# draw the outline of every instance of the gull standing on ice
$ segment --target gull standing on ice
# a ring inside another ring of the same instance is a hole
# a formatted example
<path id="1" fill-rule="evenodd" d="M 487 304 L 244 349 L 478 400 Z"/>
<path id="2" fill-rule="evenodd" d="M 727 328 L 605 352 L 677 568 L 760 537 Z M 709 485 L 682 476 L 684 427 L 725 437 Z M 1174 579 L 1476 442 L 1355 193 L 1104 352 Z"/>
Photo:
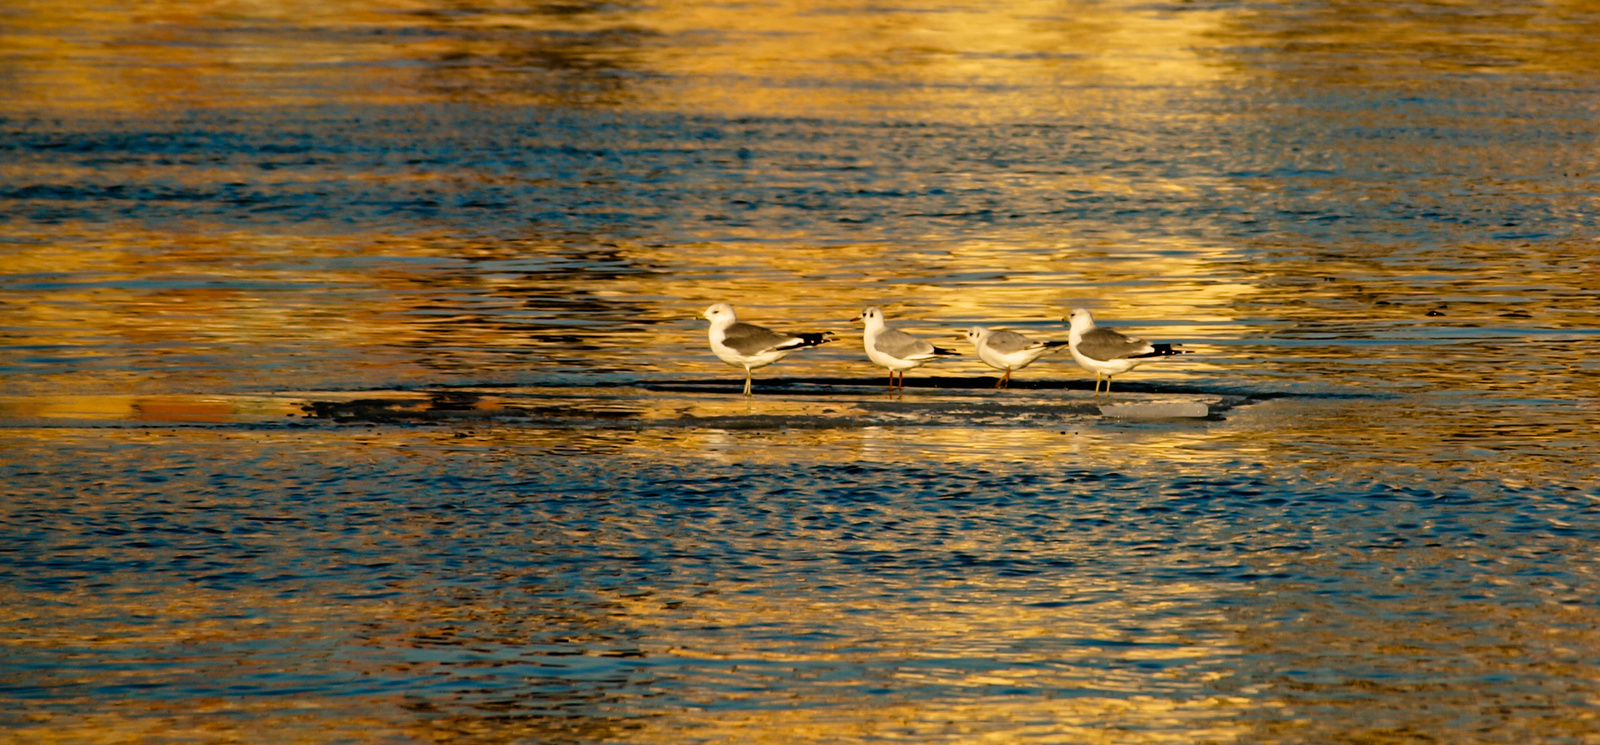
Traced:
<path id="1" fill-rule="evenodd" d="M 895 389 L 896 372 L 899 372 L 900 390 L 904 387 L 904 372 L 944 356 L 960 356 L 957 352 L 937 347 L 923 339 L 908 333 L 886 326 L 882 311 L 876 305 L 864 309 L 853 321 L 865 322 L 864 345 L 867 355 L 872 362 L 889 370 L 890 391 Z"/>
<path id="2" fill-rule="evenodd" d="M 995 385 L 995 389 L 1008 387 L 1012 371 L 1024 368 L 1045 354 L 1063 346 L 1068 346 L 1070 342 L 1056 341 L 1036 341 L 1016 332 L 1002 330 L 998 331 L 979 326 L 973 326 L 966 331 L 966 339 L 974 344 L 980 360 L 992 368 L 1003 371 L 1003 375 Z"/>
<path id="3" fill-rule="evenodd" d="M 1079 308 L 1071 311 L 1065 320 L 1070 323 L 1069 344 L 1071 353 L 1080 367 L 1096 374 L 1095 394 L 1099 395 L 1099 385 L 1102 375 L 1106 381 L 1106 392 L 1109 396 L 1112 376 L 1126 372 L 1141 364 L 1156 358 L 1188 353 L 1173 349 L 1173 344 L 1153 344 L 1137 337 L 1128 336 L 1110 328 L 1098 328 L 1090 311 Z"/>
<path id="4" fill-rule="evenodd" d="M 836 338 L 832 332 L 790 334 L 778 332 L 759 326 L 738 321 L 734 308 L 729 303 L 719 302 L 711 305 L 703 312 L 703 317 L 710 321 L 709 340 L 711 349 L 718 358 L 731 365 L 745 368 L 746 376 L 743 394 L 749 396 L 752 391 L 752 371 L 776 362 L 795 350 L 820 345 Z"/>

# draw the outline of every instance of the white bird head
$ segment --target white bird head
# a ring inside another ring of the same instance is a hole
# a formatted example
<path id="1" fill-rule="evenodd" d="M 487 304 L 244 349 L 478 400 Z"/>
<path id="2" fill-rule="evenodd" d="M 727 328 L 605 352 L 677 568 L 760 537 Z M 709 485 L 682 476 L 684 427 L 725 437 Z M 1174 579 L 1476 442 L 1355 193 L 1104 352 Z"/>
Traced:
<path id="1" fill-rule="evenodd" d="M 862 310 L 858 316 L 852 321 L 857 321 L 865 323 L 867 328 L 871 328 L 883 325 L 884 321 L 882 310 L 875 306 L 869 306 Z"/>
<path id="2" fill-rule="evenodd" d="M 983 340 L 991 334 L 991 330 L 987 328 L 979 326 L 975 326 L 968 328 L 965 334 L 966 340 L 974 344 L 981 344 Z"/>
<path id="3" fill-rule="evenodd" d="M 731 323 L 737 320 L 734 309 L 730 304 L 723 302 L 719 302 L 713 304 L 706 308 L 702 315 L 706 319 L 715 324 L 719 322 Z"/>
<path id="4" fill-rule="evenodd" d="M 1070 328 L 1075 331 L 1084 332 L 1095 328 L 1095 321 L 1093 315 L 1089 310 L 1082 308 L 1077 308 L 1072 310 L 1064 320 L 1070 324 Z"/>

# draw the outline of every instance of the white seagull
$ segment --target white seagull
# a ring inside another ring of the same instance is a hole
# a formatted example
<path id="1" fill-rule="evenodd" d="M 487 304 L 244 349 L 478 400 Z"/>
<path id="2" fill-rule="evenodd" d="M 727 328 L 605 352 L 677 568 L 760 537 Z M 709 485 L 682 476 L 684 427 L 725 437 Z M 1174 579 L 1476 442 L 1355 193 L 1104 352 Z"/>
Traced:
<path id="1" fill-rule="evenodd" d="M 752 371 L 776 362 L 795 350 L 819 345 L 834 340 L 835 335 L 831 332 L 788 334 L 774 331 L 767 328 L 738 321 L 734 308 L 729 303 L 719 302 L 711 305 L 703 312 L 703 317 L 710 321 L 709 334 L 710 348 L 719 359 L 731 365 L 745 368 L 746 378 L 743 392 L 747 397 L 752 392 Z"/>
<path id="2" fill-rule="evenodd" d="M 966 331 L 966 339 L 974 345 L 980 360 L 992 368 L 1003 371 L 1003 375 L 995 384 L 995 388 L 1004 388 L 1008 386 L 1013 371 L 1022 369 L 1046 354 L 1062 346 L 1068 346 L 1070 342 L 1058 341 L 1036 341 L 1016 332 L 1004 330 L 998 331 L 979 326 L 973 326 Z"/>
<path id="3" fill-rule="evenodd" d="M 1069 343 L 1071 354 L 1080 367 L 1096 374 L 1095 394 L 1099 395 L 1099 386 L 1102 375 L 1106 381 L 1106 393 L 1109 394 L 1112 376 L 1126 372 L 1141 364 L 1156 358 L 1188 353 L 1173 349 L 1173 344 L 1153 344 L 1141 338 L 1128 336 L 1110 328 L 1098 328 L 1090 311 L 1079 308 L 1071 311 L 1065 320 L 1070 323 Z"/>
<path id="4" fill-rule="evenodd" d="M 896 372 L 899 372 L 900 390 L 904 387 L 904 372 L 944 356 L 960 356 L 957 352 L 937 347 L 920 337 L 886 326 L 882 311 L 877 306 L 865 308 L 853 321 L 865 322 L 864 345 L 867 355 L 872 362 L 889 370 L 890 391 L 895 389 Z"/>

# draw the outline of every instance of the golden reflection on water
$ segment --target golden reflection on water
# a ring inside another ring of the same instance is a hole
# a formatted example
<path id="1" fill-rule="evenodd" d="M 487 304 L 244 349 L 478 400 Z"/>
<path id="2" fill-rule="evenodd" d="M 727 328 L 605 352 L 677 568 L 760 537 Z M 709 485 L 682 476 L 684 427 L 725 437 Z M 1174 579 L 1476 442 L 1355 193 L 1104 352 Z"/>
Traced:
<path id="1" fill-rule="evenodd" d="M 889 704 L 863 709 L 844 707 L 836 709 L 749 713 L 737 716 L 716 716 L 688 713 L 663 720 L 640 733 L 640 742 L 681 742 L 684 736 L 709 736 L 724 741 L 770 743 L 797 742 L 879 742 L 891 737 L 917 741 L 1004 741 L 1013 740 L 1050 743 L 1180 743 L 1233 741 L 1250 730 L 1244 726 L 1224 722 L 1235 702 L 1224 699 L 1177 701 L 1151 696 L 1119 698 L 1072 697 L 1040 702 L 1005 701 L 939 705 Z"/>
<path id="2" fill-rule="evenodd" d="M 1283 14 L 1246 10 L 1229 19 L 1228 31 L 1261 40 L 1284 52 L 1280 62 L 1288 62 L 1275 70 L 1289 84 L 1312 77 L 1320 83 L 1329 82 L 1327 65 L 1358 58 L 1361 64 L 1339 64 L 1336 83 L 1359 87 L 1410 79 L 1420 82 L 1443 71 L 1488 76 L 1510 73 L 1591 75 L 1600 70 L 1600 53 L 1584 41 L 1600 30 L 1592 0 L 1572 0 L 1527 5 L 1516 3 L 1396 3 L 1368 2 L 1300 5 Z"/>
<path id="3" fill-rule="evenodd" d="M 1208 86 L 1243 71 L 1265 70 L 1264 81 L 1339 80 L 1348 85 L 1384 84 L 1438 71 L 1591 74 L 1600 68 L 1600 57 L 1587 42 L 1596 23 L 1584 3 L 1488 7 L 1476 12 L 1423 4 L 1348 3 L 1287 8 L 1164 6 L 1119 2 L 1064 5 L 1043 0 L 1004 4 L 958 3 L 934 7 L 899 1 L 864 6 L 815 0 L 772 0 L 755 4 L 679 3 L 627 6 L 598 3 L 314 3 L 293 0 L 274 4 L 169 0 L 117 7 L 80 2 L 19 1 L 8 4 L 1 62 L 12 85 L 7 108 L 136 112 L 188 106 L 308 104 L 340 96 L 382 103 L 451 100 L 602 105 L 698 111 L 736 117 L 780 111 L 802 116 L 880 117 L 888 110 L 907 117 L 971 121 L 1026 120 L 1066 109 L 1117 106 L 1141 89 Z"/>
<path id="4" fill-rule="evenodd" d="M 1195 323 L 1222 320 L 1229 304 L 1251 292 L 1249 285 L 1204 280 L 1205 266 L 1221 257 L 1213 252 L 1134 255 L 1081 263 L 1065 248 L 974 243 L 916 255 L 874 246 L 797 246 L 751 254 L 728 245 L 619 246 L 617 256 L 637 266 L 686 265 L 694 268 L 678 272 L 641 272 L 608 277 L 600 288 L 583 272 L 544 274 L 524 280 L 513 265 L 505 276 L 486 275 L 460 261 L 473 248 L 432 237 L 371 239 L 388 263 L 375 273 L 366 261 L 342 265 L 324 260 L 342 249 L 334 240 L 267 235 L 212 236 L 182 233 L 112 235 L 93 243 L 46 240 L 16 248 L 9 256 L 18 274 L 73 272 L 72 282 L 0 307 L 0 316 L 33 344 L 79 346 L 111 336 L 131 345 L 271 345 L 290 339 L 368 351 L 427 344 L 448 332 L 451 346 L 482 349 L 528 348 L 530 334 L 504 324 L 456 323 L 412 304 L 433 305 L 458 282 L 462 295 L 505 299 L 499 308 L 476 302 L 475 309 L 514 310 L 513 299 L 528 292 L 617 302 L 677 328 L 584 328 L 598 340 L 594 346 L 550 349 L 561 356 L 608 355 L 633 346 L 671 350 L 670 360 L 692 373 L 726 375 L 730 369 L 706 356 L 698 311 L 713 300 L 739 303 L 743 318 L 780 328 L 837 330 L 845 337 L 834 345 L 795 356 L 757 376 L 810 367 L 813 374 L 868 374 L 875 369 L 858 359 L 847 365 L 806 362 L 807 357 L 858 356 L 859 331 L 847 321 L 868 304 L 911 304 L 899 325 L 940 338 L 956 336 L 969 323 L 1034 323 L 1041 338 L 1065 337 L 1061 316 L 1077 304 L 1094 304 L 1104 317 L 1185 318 Z M 968 360 L 927 370 L 955 368 L 965 375 L 989 370 Z M 783 317 L 764 317 L 764 304 L 781 297 Z M 395 259 L 434 258 L 413 272 Z M 889 264 L 906 274 L 887 275 Z M 1156 326 L 1145 333 L 1176 332 Z M 863 273 L 879 282 L 860 282 Z"/>
<path id="5" fill-rule="evenodd" d="M 792 245 L 752 253 L 726 245 L 625 246 L 622 251 L 643 266 L 685 263 L 698 269 L 668 276 L 640 278 L 653 284 L 637 290 L 698 301 L 782 299 L 784 308 L 795 308 L 796 320 L 774 319 L 772 323 L 820 323 L 845 318 L 863 306 L 905 303 L 951 318 L 953 331 L 966 319 L 993 319 L 997 322 L 1047 321 L 1057 325 L 1071 308 L 1091 304 L 1106 318 L 1183 318 L 1198 322 L 1232 320 L 1231 305 L 1255 292 L 1253 284 L 1217 278 L 1216 265 L 1237 259 L 1232 252 L 1168 237 L 1160 246 L 1068 246 L 1050 235 L 1004 241 L 979 239 L 955 244 L 911 247 L 862 244 L 839 246 Z"/>
<path id="6" fill-rule="evenodd" d="M 488 98 L 505 103 L 596 103 L 704 111 L 734 116 L 782 111 L 805 116 L 876 116 L 887 108 L 915 116 L 931 105 L 941 114 L 982 121 L 1024 118 L 1072 103 L 1022 94 L 1044 79 L 1093 86 L 1204 84 L 1218 79 L 1218 69 L 1197 51 L 1233 12 L 1220 10 L 1167 10 L 1117 3 L 1064 6 L 1039 0 L 1018 4 L 957 4 L 934 9 L 908 2 L 859 6 L 812 0 L 777 0 L 750 5 L 675 3 L 651 5 L 476 3 L 208 3 L 169 0 L 120 8 L 71 2 L 13 2 L 4 38 L 16 91 L 28 106 L 129 112 L 176 106 L 302 104 L 341 94 L 378 102 Z M 973 87 L 987 91 L 982 99 L 964 99 L 952 90 Z"/>
<path id="7" fill-rule="evenodd" d="M 665 55 L 658 64 L 666 72 L 692 82 L 683 93 L 705 108 L 735 116 L 785 110 L 814 115 L 847 115 L 891 109 L 909 113 L 930 105 L 945 115 L 969 108 L 963 117 L 986 122 L 1022 119 L 1066 103 L 1058 99 L 1040 101 L 1020 92 L 1035 90 L 1041 80 L 1120 85 L 1206 83 L 1217 75 L 1193 50 L 1226 13 L 1214 11 L 1175 13 L 1100 4 L 1065 7 L 1053 2 L 950 5 L 931 10 L 920 4 L 898 2 L 876 5 L 864 20 L 857 5 L 791 0 L 751 8 L 702 4 L 673 5 L 639 18 L 642 25 L 672 37 L 723 28 L 723 37 L 694 55 Z M 974 86 L 992 92 L 981 101 L 952 100 L 945 88 Z M 729 87 L 723 81 L 745 78 L 761 84 Z M 1018 94 L 992 93 L 1013 88 Z"/>
<path id="8" fill-rule="evenodd" d="M 359 349 L 378 357 L 349 367 L 378 365 L 406 367 L 389 349 L 416 337 L 418 325 L 398 293 L 383 301 L 372 290 L 405 290 L 406 280 L 359 269 L 324 269 L 314 277 L 301 268 L 270 266 L 297 254 L 293 239 L 278 245 L 264 236 L 223 238 L 180 233 L 153 236 L 142 232 L 131 236 L 107 235 L 90 242 L 43 241 L 9 252 L 20 275 L 40 274 L 41 289 L 18 294 L 17 301 L 0 305 L 0 323 L 10 328 L 12 345 L 54 348 L 59 354 L 83 357 L 83 364 L 16 381 L 11 392 L 52 391 L 63 394 L 153 392 L 202 388 L 223 389 L 242 384 L 256 389 L 294 386 L 295 374 L 285 374 L 279 366 L 313 349 Z M 139 365 L 126 358 L 111 366 L 96 364 L 102 352 L 138 349 Z M 355 297 L 339 290 L 360 287 Z M 156 372 L 166 366 L 172 375 Z"/>
<path id="9" fill-rule="evenodd" d="M 40 274 L 41 290 L 18 293 L 0 311 L 15 345 L 58 348 L 63 353 L 129 355 L 116 364 L 73 367 L 17 379 L 15 392 L 127 394 L 244 387 L 271 390 L 340 383 L 438 382 L 438 369 L 455 370 L 484 382 L 564 370 L 620 369 L 645 378 L 662 373 L 732 379 L 741 373 L 708 355 L 700 310 L 712 301 L 733 301 L 744 319 L 786 330 L 836 331 L 841 340 L 756 372 L 756 377 L 855 377 L 870 381 L 880 372 L 860 353 L 860 327 L 849 322 L 865 305 L 885 305 L 894 324 L 966 354 L 912 374 L 969 377 L 992 374 L 957 337 L 972 323 L 1015 328 L 1042 339 L 1065 339 L 1064 314 L 1074 306 L 1089 305 L 1111 324 L 1132 320 L 1150 338 L 1196 341 L 1238 333 L 1227 322 L 1231 307 L 1254 291 L 1247 283 L 1205 280 L 1206 265 L 1226 257 L 1222 252 L 1170 246 L 1170 251 L 1080 262 L 1070 250 L 1044 243 L 1011 250 L 987 241 L 916 253 L 869 245 L 845 247 L 802 246 L 752 253 L 724 244 L 664 248 L 622 243 L 606 259 L 637 267 L 686 266 L 684 271 L 631 271 L 608 274 L 598 281 L 577 260 L 573 271 L 545 271 L 544 263 L 565 260 L 563 246 L 512 244 L 485 260 L 505 264 L 499 273 L 477 262 L 477 245 L 438 237 L 374 237 L 362 241 L 379 256 L 339 260 L 348 247 L 338 239 L 272 235 L 208 235 L 138 231 L 79 242 L 36 237 L 11 251 L 18 275 Z M 1128 378 L 1173 378 L 1214 369 L 1203 353 L 1146 367 Z M 1040 379 L 1077 379 L 1085 375 L 1064 355 L 1053 355 L 1021 374 Z M 528 298 L 562 298 L 548 310 L 529 307 Z M 1180 328 L 1135 319 L 1188 319 Z"/>
<path id="10" fill-rule="evenodd" d="M 255 397 L 211 396 L 168 395 L 57 395 L 46 398 L 12 398 L 0 396 L 0 420 L 65 419 L 92 421 L 132 420 L 141 422 L 204 423 L 234 423 L 246 421 L 276 420 L 299 413 L 301 407 L 291 400 Z"/>

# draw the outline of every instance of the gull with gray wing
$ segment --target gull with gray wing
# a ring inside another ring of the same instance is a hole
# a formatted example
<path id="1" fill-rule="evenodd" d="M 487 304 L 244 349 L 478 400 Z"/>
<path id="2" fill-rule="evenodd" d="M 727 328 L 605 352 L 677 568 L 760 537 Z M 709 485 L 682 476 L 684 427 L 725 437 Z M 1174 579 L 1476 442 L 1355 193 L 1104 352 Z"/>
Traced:
<path id="1" fill-rule="evenodd" d="M 881 309 L 875 306 L 866 308 L 853 320 L 865 323 L 864 346 L 868 357 L 875 364 L 888 369 L 890 390 L 895 390 L 896 373 L 898 373 L 900 390 L 904 389 L 904 372 L 943 357 L 960 356 L 957 352 L 937 347 L 924 339 L 887 326 Z"/>
<path id="2" fill-rule="evenodd" d="M 734 308 L 729 303 L 719 302 L 711 305 L 703 312 L 703 317 L 710 321 L 709 340 L 711 349 L 718 358 L 731 365 L 745 368 L 746 378 L 743 392 L 747 397 L 752 391 L 752 371 L 776 362 L 796 350 L 819 345 L 834 340 L 833 332 L 791 334 L 779 332 L 760 326 L 738 321 Z"/>
<path id="3" fill-rule="evenodd" d="M 1141 338 L 1126 335 L 1113 329 L 1098 327 L 1090 311 L 1079 307 L 1071 311 L 1065 320 L 1070 324 L 1069 347 L 1073 357 L 1080 367 L 1096 374 L 1095 394 L 1099 395 L 1099 386 L 1102 376 L 1106 382 L 1106 394 L 1110 393 L 1111 378 L 1153 359 L 1187 353 L 1173 348 L 1173 344 L 1153 344 Z"/>
<path id="4" fill-rule="evenodd" d="M 1008 387 L 1013 371 L 1022 369 L 1046 354 L 1062 346 L 1068 346 L 1070 342 L 1056 341 L 1037 341 L 1016 332 L 1005 330 L 994 330 L 979 326 L 973 326 L 966 331 L 966 339 L 974 344 L 980 360 L 992 368 L 1003 371 L 1003 375 L 995 384 L 996 389 Z"/>

